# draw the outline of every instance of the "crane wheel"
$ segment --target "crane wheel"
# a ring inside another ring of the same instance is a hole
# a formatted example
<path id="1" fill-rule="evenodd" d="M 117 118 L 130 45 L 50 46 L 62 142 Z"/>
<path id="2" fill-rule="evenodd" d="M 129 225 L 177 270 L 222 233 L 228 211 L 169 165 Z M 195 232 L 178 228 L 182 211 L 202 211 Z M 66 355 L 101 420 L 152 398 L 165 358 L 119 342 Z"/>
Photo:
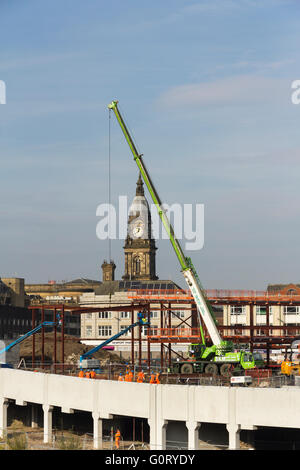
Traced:
<path id="1" fill-rule="evenodd" d="M 232 364 L 231 364 L 226 363 L 222 364 L 220 368 L 220 372 L 221 376 L 226 377 L 230 377 L 232 374 L 233 368 Z"/>
<path id="2" fill-rule="evenodd" d="M 218 373 L 218 366 L 216 364 L 212 363 L 205 365 L 205 373 L 212 375 L 218 375 L 219 371 Z"/>
<path id="3" fill-rule="evenodd" d="M 183 364 L 180 369 L 180 373 L 183 374 L 192 374 L 194 372 L 193 369 L 193 365 L 191 364 Z"/>

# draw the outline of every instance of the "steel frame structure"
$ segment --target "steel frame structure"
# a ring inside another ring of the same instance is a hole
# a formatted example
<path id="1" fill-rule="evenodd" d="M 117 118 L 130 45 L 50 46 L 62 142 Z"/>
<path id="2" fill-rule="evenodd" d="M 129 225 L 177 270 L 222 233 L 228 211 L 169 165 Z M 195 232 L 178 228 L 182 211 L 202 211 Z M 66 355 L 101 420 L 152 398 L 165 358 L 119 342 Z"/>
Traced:
<path id="1" fill-rule="evenodd" d="M 160 328 L 153 330 L 150 325 L 147 337 L 142 338 L 140 327 L 136 337 L 133 329 L 131 333 L 131 361 L 131 365 L 135 367 L 135 344 L 138 343 L 138 351 L 137 366 L 142 367 L 143 356 L 142 351 L 142 343 L 147 341 L 147 368 L 151 368 L 151 344 L 160 344 L 160 365 L 162 370 L 171 366 L 172 353 L 181 358 L 180 354 L 172 349 L 172 344 L 181 343 L 201 342 L 201 337 L 196 306 L 191 295 L 181 292 L 160 292 L 156 294 L 154 291 L 146 292 L 128 292 L 128 296 L 132 301 L 131 305 L 113 306 L 109 307 L 110 311 L 126 311 L 131 312 L 131 322 L 134 323 L 134 313 L 141 310 L 147 313 L 148 320 L 151 324 L 150 311 L 158 311 L 160 315 Z M 219 325 L 218 327 L 223 337 L 236 343 L 248 343 L 251 350 L 266 350 L 266 364 L 270 367 L 270 350 L 288 348 L 293 340 L 299 337 L 300 326 L 285 325 L 275 326 L 270 324 L 270 305 L 277 305 L 283 306 L 288 305 L 300 306 L 300 296 L 271 296 L 267 297 L 263 295 L 211 295 L 208 299 L 212 305 L 225 306 L 223 305 L 239 306 L 248 305 L 250 309 L 250 320 L 249 325 Z M 45 320 L 45 311 L 52 311 L 54 321 L 59 313 L 61 321 L 61 356 L 60 363 L 57 362 L 57 327 L 53 327 L 53 355 L 54 373 L 58 366 L 63 372 L 64 368 L 64 315 L 66 311 L 76 315 L 96 312 L 107 311 L 108 307 L 76 307 L 63 304 L 42 304 L 29 306 L 32 313 L 32 327 L 36 327 L 36 317 L 37 311 L 41 311 L 41 322 Z M 253 309 L 255 305 L 263 306 L 266 310 L 266 325 L 255 325 L 253 319 Z M 174 311 L 174 304 L 180 304 L 180 310 L 190 310 L 190 316 L 182 320 Z M 45 356 L 44 351 L 45 340 L 44 335 L 44 327 L 41 331 L 42 339 L 41 365 L 44 369 Z M 35 335 L 32 339 L 32 363 L 35 367 Z M 178 318 L 179 322 L 176 326 L 172 325 L 172 315 Z M 209 340 L 206 328 L 202 325 L 207 339 Z M 210 294 L 216 291 L 207 292 Z"/>
<path id="2" fill-rule="evenodd" d="M 250 309 L 250 320 L 249 325 L 218 325 L 222 337 L 235 343 L 248 343 L 251 351 L 266 351 L 266 366 L 271 367 L 270 354 L 270 349 L 284 349 L 289 348 L 292 341 L 300 337 L 300 326 L 288 325 L 283 324 L 279 326 L 270 325 L 270 306 L 274 305 L 281 306 L 300 306 L 300 295 L 288 295 L 270 294 L 266 292 L 248 291 L 229 291 L 207 290 L 207 297 L 211 305 L 226 306 L 224 305 L 237 306 L 248 305 Z M 150 327 L 148 338 L 148 343 L 161 343 L 161 368 L 165 367 L 164 347 L 167 351 L 167 361 L 169 368 L 171 364 L 171 353 L 182 356 L 172 349 L 171 345 L 175 343 L 189 343 L 201 341 L 201 337 L 195 303 L 189 291 L 141 291 L 130 291 L 127 296 L 135 301 L 140 300 L 149 301 L 153 304 L 157 303 L 161 307 L 151 307 L 151 310 L 160 310 L 160 322 L 161 328 L 153 334 Z M 180 309 L 183 310 L 182 304 L 186 304 L 186 308 L 191 311 L 191 315 L 188 319 L 182 320 L 175 328 L 171 324 L 171 315 L 175 303 L 181 304 Z M 266 308 L 266 325 L 261 325 L 254 324 L 253 309 L 255 305 L 262 306 Z M 207 340 L 209 341 L 209 335 L 203 324 L 202 326 Z M 191 324 L 187 325 L 187 320 L 191 320 Z M 181 328 L 184 323 L 188 328 Z"/>
<path id="3" fill-rule="evenodd" d="M 69 306 L 65 304 L 48 304 L 32 305 L 28 307 L 32 314 L 32 328 L 36 327 L 37 313 L 41 311 L 41 320 L 43 323 L 45 316 L 45 312 L 53 312 L 53 318 L 56 319 L 58 313 L 60 316 L 60 322 L 61 330 L 60 334 L 61 338 L 61 362 L 57 363 L 57 326 L 55 325 L 53 329 L 53 360 L 54 372 L 56 373 L 58 366 L 63 373 L 64 369 L 64 360 L 65 354 L 64 349 L 65 335 L 64 331 L 65 319 L 65 311 L 71 312 L 71 314 L 78 315 L 86 313 L 101 312 L 109 310 L 112 311 L 124 311 L 131 312 L 131 319 L 133 324 L 135 311 L 144 311 L 147 315 L 148 323 L 150 320 L 150 304 L 147 302 L 140 302 L 125 306 L 95 307 L 83 307 Z M 131 349 L 132 363 L 134 366 L 135 358 L 135 343 L 137 340 L 139 344 L 138 353 L 138 360 L 140 367 L 142 363 L 142 347 L 141 328 L 138 328 L 138 338 L 135 338 L 133 329 L 131 336 Z M 45 328 L 42 326 L 41 333 L 41 359 L 40 364 L 43 369 L 45 366 L 45 334 Z M 35 334 L 32 337 L 32 366 L 34 369 L 36 362 L 36 351 Z"/>

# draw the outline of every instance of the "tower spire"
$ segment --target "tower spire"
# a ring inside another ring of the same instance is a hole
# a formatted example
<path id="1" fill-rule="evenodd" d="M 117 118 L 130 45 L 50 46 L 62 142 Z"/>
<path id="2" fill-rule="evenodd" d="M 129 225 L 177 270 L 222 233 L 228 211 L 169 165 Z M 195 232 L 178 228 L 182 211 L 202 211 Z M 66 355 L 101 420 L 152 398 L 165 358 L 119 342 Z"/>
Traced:
<path id="1" fill-rule="evenodd" d="M 136 191 L 136 196 L 144 196 L 144 192 L 143 183 L 141 176 L 141 173 L 139 173 L 139 175 L 138 180 L 136 186 L 137 184 Z"/>

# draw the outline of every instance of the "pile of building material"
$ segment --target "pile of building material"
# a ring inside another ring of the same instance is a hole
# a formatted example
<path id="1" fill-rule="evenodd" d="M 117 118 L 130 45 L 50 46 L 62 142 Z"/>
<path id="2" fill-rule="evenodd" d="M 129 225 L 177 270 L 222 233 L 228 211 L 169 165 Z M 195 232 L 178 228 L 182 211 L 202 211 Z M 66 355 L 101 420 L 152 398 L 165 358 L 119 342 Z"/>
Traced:
<path id="1" fill-rule="evenodd" d="M 79 338 L 74 336 L 64 335 L 64 363 L 69 363 L 76 364 L 80 356 L 92 348 L 90 345 L 88 346 L 81 343 Z M 54 339 L 53 332 L 44 333 L 44 361 L 48 363 L 53 362 L 54 356 Z M 23 341 L 20 345 L 20 358 L 24 358 L 26 362 L 31 362 L 33 350 L 33 342 L 32 337 Z M 100 360 L 100 363 L 115 362 L 122 362 L 119 356 L 113 352 L 105 350 L 101 350 L 96 352 L 93 357 Z M 35 361 L 41 361 L 42 357 L 42 336 L 39 332 L 34 339 L 35 343 L 34 352 Z M 61 335 L 57 333 L 56 342 L 56 358 L 57 362 L 61 362 L 62 346 Z"/>

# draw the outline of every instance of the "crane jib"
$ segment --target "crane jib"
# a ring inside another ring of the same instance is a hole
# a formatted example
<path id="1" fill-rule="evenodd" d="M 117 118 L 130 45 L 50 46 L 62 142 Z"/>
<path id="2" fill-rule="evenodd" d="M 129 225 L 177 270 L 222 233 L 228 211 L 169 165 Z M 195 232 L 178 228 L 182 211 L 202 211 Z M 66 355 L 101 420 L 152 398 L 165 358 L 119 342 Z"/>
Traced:
<path id="1" fill-rule="evenodd" d="M 214 344 L 219 346 L 221 339 L 213 317 L 209 311 L 208 305 L 202 292 L 200 285 L 200 281 L 197 282 L 198 275 L 193 267 L 192 271 L 190 264 L 184 254 L 179 242 L 176 237 L 172 226 L 162 207 L 160 199 L 151 180 L 150 176 L 143 162 L 142 157 L 138 152 L 131 137 L 123 119 L 117 107 L 118 101 L 112 101 L 112 103 L 108 105 L 108 108 L 113 110 L 125 137 L 126 140 L 133 154 L 136 163 L 139 169 L 143 179 L 150 193 L 152 199 L 158 211 L 158 213 L 167 232 L 171 243 L 181 266 L 183 274 L 189 286 L 198 308 L 207 328 L 209 334 Z M 202 326 L 200 324 L 201 333 L 203 338 Z"/>

